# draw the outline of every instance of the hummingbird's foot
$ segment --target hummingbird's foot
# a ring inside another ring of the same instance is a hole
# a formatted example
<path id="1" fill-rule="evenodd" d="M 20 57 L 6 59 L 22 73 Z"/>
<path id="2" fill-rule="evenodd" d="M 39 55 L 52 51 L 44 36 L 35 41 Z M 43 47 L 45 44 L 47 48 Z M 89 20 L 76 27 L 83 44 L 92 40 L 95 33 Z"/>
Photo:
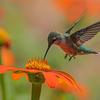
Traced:
<path id="1" fill-rule="evenodd" d="M 65 60 L 68 56 L 68 55 L 67 53 L 64 57 Z"/>
<path id="2" fill-rule="evenodd" d="M 69 60 L 70 61 L 71 61 L 73 57 L 75 60 L 75 56 L 74 55 L 70 57 Z"/>

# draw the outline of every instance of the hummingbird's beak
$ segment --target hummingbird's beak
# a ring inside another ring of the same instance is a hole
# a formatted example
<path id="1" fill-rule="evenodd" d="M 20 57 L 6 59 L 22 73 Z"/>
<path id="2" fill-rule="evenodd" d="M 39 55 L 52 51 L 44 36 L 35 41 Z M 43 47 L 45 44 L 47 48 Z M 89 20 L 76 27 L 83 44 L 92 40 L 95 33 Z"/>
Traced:
<path id="1" fill-rule="evenodd" d="M 53 43 L 51 44 L 49 44 L 44 56 L 44 60 L 45 59 L 49 50 Z"/>

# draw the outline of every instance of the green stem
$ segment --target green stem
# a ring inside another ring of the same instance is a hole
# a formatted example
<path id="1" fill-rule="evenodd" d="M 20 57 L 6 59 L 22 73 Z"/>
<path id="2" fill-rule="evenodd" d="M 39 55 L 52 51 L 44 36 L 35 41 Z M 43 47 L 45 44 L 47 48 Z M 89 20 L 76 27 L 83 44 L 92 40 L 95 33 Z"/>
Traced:
<path id="1" fill-rule="evenodd" d="M 2 100 L 6 100 L 6 93 L 5 84 L 4 75 L 2 73 L 0 76 L 0 82 L 2 93 Z"/>
<path id="2" fill-rule="evenodd" d="M 11 83 L 12 84 L 11 78 L 10 80 L 9 78 L 9 74 L 0 74 L 0 89 L 1 87 L 0 91 L 1 89 L 2 100 L 13 100 L 14 96 L 13 98 L 14 95 L 12 95 L 13 91 Z M 2 64 L 1 53 L 0 51 L 0 66 Z M 1 52 L 1 48 L 0 50 Z M 11 91 L 12 91 L 12 92 L 11 93 Z"/>
<path id="3" fill-rule="evenodd" d="M 2 93 L 2 100 L 6 100 L 6 95 L 5 84 L 4 75 L 2 74 L 0 74 L 0 82 Z M 0 64 L 2 64 L 1 57 L 1 52 L 0 55 Z"/>
<path id="4" fill-rule="evenodd" d="M 32 89 L 31 100 L 39 100 L 41 91 L 42 84 L 36 84 L 32 83 Z"/>
<path id="5" fill-rule="evenodd" d="M 42 85 L 45 81 L 44 77 L 42 73 L 28 73 L 29 81 L 32 85 L 32 89 L 31 100 L 39 100 L 40 96 L 41 90 Z"/>

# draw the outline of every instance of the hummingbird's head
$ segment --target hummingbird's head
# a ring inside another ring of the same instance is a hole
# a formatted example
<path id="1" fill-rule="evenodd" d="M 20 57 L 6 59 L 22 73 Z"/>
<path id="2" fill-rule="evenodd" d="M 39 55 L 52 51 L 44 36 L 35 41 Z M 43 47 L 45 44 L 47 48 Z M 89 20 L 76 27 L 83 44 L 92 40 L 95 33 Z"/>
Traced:
<path id="1" fill-rule="evenodd" d="M 60 34 L 56 32 L 50 32 L 50 34 L 48 36 L 48 47 L 45 53 L 44 58 L 45 59 L 48 52 L 50 48 L 54 43 L 58 43 L 60 41 L 58 41 L 60 38 Z"/>
<path id="2" fill-rule="evenodd" d="M 58 43 L 56 42 L 61 39 L 59 38 L 61 37 L 59 33 L 55 32 L 50 32 L 50 34 L 48 36 L 48 46 L 50 46 L 55 43 Z"/>

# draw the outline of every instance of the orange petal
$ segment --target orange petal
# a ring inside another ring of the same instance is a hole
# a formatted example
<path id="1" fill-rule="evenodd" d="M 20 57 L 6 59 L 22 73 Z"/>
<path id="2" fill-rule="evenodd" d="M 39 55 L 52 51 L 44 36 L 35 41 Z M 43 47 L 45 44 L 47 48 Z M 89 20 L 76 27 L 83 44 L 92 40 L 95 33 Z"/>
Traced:
<path id="1" fill-rule="evenodd" d="M 83 93 L 83 91 L 80 86 L 81 85 L 78 85 L 71 75 L 68 74 L 64 72 L 58 71 L 52 71 L 50 72 L 44 72 L 44 76 L 46 80 L 45 80 L 49 87 L 58 89 L 62 90 L 66 92 L 71 92 L 76 94 L 76 93 L 80 95 L 81 97 Z"/>
<path id="2" fill-rule="evenodd" d="M 22 73 L 14 73 L 12 74 L 12 78 L 15 80 L 19 80 L 20 78 L 25 77 L 27 80 L 28 78 L 28 77 L 26 73 L 20 72 Z"/>
<path id="3" fill-rule="evenodd" d="M 56 88 L 58 83 L 57 80 L 57 79 L 54 73 L 50 72 L 43 72 L 45 79 L 46 84 L 51 88 Z"/>
<path id="4" fill-rule="evenodd" d="M 14 67 L 5 67 L 7 66 L 0 65 L 0 72 L 1 74 L 5 73 L 9 71 L 16 71 L 16 68 Z"/>
<path id="5" fill-rule="evenodd" d="M 59 71 L 57 72 L 56 72 L 58 77 L 60 77 L 60 81 L 61 79 L 64 83 L 65 84 L 66 82 L 67 86 L 71 87 L 68 89 L 72 91 L 73 92 L 74 92 L 78 91 L 76 92 L 81 94 L 81 89 L 79 85 L 77 83 L 72 76 L 67 73 Z M 61 83 L 62 85 L 62 82 Z"/>
<path id="6" fill-rule="evenodd" d="M 74 79 L 72 76 L 67 73 L 60 71 L 58 71 L 56 72 L 60 78 L 60 84 L 62 85 L 59 85 L 61 89 L 61 86 L 65 86 L 63 87 L 62 88 L 66 91 L 70 91 L 74 93 L 75 94 L 79 95 L 80 97 L 84 97 L 84 98 L 88 95 L 87 90 L 88 89 L 83 88 L 82 85 L 78 84 Z M 61 76 L 59 76 L 59 75 L 60 75 Z M 65 87 L 67 88 L 64 88 Z"/>
<path id="7" fill-rule="evenodd" d="M 6 66 L 13 66 L 15 62 L 14 56 L 12 52 L 9 48 L 3 47 L 1 49 L 2 64 Z"/>
<path id="8" fill-rule="evenodd" d="M 28 73 L 27 72 L 33 73 L 42 72 L 38 70 L 27 69 L 23 68 L 19 68 L 12 66 L 13 67 L 0 65 L 0 72 L 1 74 L 5 73 L 9 71 L 20 71 L 24 72 Z"/>

